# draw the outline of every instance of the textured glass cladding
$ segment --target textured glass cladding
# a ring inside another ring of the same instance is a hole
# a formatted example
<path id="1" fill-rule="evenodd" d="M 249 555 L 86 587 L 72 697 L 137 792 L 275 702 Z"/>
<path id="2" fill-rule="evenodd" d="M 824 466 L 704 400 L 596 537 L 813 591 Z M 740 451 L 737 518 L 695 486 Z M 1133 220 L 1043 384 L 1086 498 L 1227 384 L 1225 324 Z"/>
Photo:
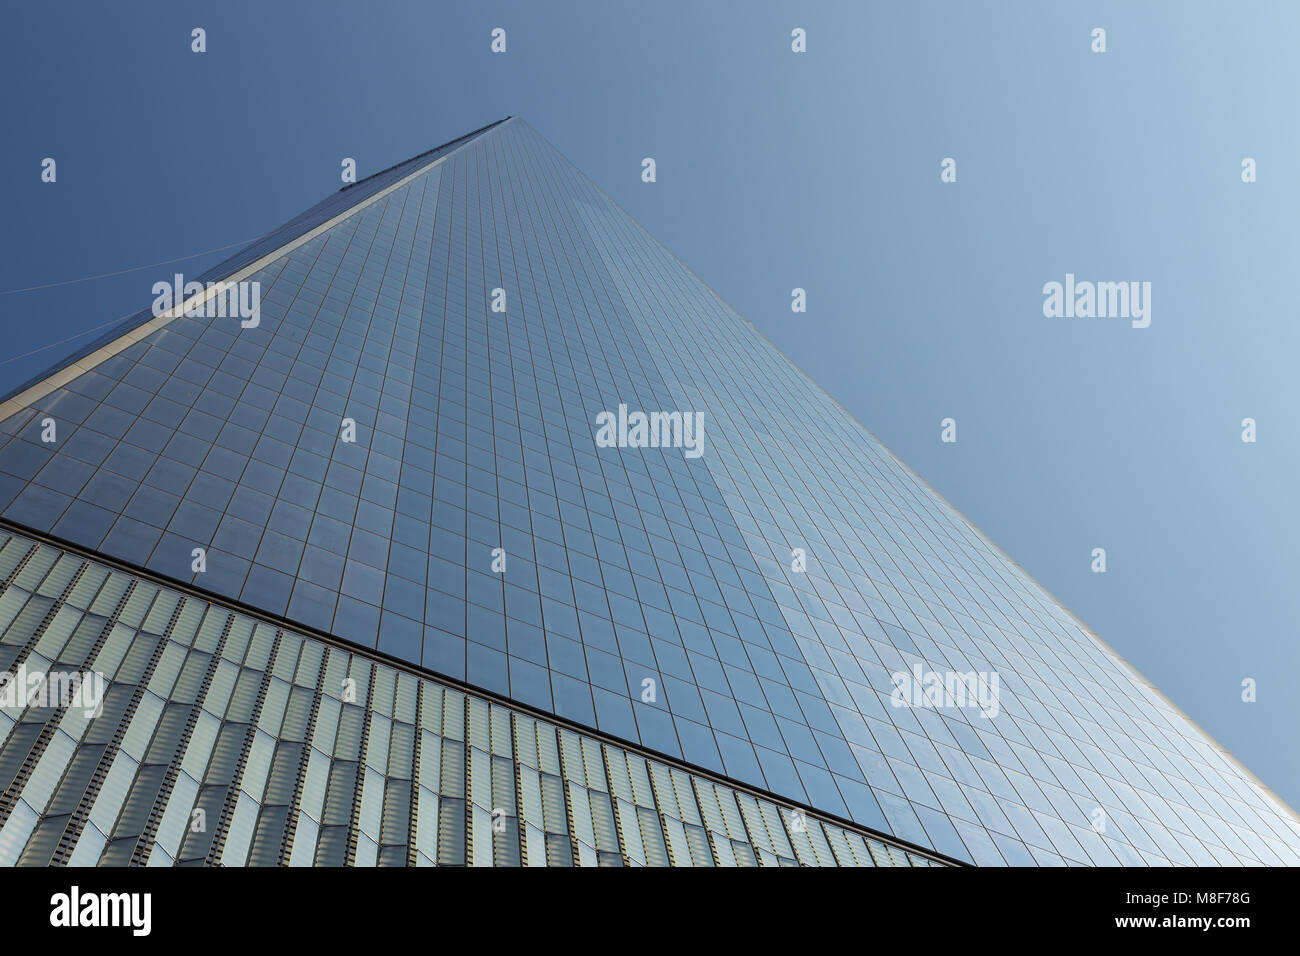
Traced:
<path id="1" fill-rule="evenodd" d="M 50 673 L 96 670 L 107 680 L 99 715 L 72 707 L 10 705 L 0 709 L 0 865 L 660 865 L 928 866 L 929 858 L 529 715 L 30 539 L 0 531 L 0 670 Z"/>
<path id="2" fill-rule="evenodd" d="M 446 153 L 438 165 L 265 268 L 261 327 L 242 331 L 237 321 L 178 319 L 0 424 L 0 507 L 8 519 L 301 622 L 832 814 L 978 864 L 1300 862 L 1300 828 L 1291 814 L 1118 660 L 522 121 L 510 119 Z M 596 448 L 594 417 L 625 402 L 632 409 L 703 412 L 704 457 L 688 460 L 680 450 Z M 891 707 L 892 673 L 996 671 L 1000 712 Z M 207 548 L 207 571 L 191 575 L 192 548 Z M 58 421 L 58 442 L 41 441 L 43 418 Z M 807 551 L 807 572 L 791 571 L 791 549 Z M 356 421 L 356 443 L 340 441 L 341 419 Z M 489 309 L 494 288 L 505 290 L 505 314 Z M 496 547 L 506 549 L 506 573 L 491 570 Z"/>

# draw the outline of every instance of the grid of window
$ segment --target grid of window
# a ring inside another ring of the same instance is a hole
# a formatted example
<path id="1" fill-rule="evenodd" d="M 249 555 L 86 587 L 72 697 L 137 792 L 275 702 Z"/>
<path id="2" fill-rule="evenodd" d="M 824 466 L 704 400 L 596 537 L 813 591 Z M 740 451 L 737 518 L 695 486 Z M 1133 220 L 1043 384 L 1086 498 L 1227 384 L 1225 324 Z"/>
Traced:
<path id="1" fill-rule="evenodd" d="M 388 186 L 450 152 L 484 130 L 478 130 L 356 182 L 346 185 L 314 206 L 192 280 L 203 283 L 223 280 L 332 218 L 359 204 Z M 6 399 L 45 379 L 54 372 L 77 360 L 90 354 L 152 318 L 151 310 L 144 310 L 111 327 L 50 368 L 12 390 Z"/>
<path id="2" fill-rule="evenodd" d="M 0 865 L 651 865 L 929 866 L 935 860 L 501 705 L 6 531 L 0 536 L 0 666 L 14 673 L 97 671 L 107 679 L 100 713 L 43 699 L 0 707 Z"/>
<path id="3" fill-rule="evenodd" d="M 446 152 L 442 163 L 281 258 L 254 277 L 264 287 L 260 327 L 242 330 L 236 320 L 178 319 L 0 424 L 0 509 L 6 519 L 322 630 L 867 827 L 979 864 L 1300 863 L 1300 822 L 1146 685 L 520 119 L 510 119 Z M 677 449 L 597 448 L 594 416 L 623 404 L 643 410 L 703 412 L 705 454 L 693 460 Z M 1000 713 L 891 706 L 895 673 L 996 672 Z M 206 570 L 192 573 L 193 549 L 206 549 Z M 804 551 L 807 570 L 792 570 L 792 550 Z M 42 441 L 48 419 L 57 422 L 57 441 Z"/>

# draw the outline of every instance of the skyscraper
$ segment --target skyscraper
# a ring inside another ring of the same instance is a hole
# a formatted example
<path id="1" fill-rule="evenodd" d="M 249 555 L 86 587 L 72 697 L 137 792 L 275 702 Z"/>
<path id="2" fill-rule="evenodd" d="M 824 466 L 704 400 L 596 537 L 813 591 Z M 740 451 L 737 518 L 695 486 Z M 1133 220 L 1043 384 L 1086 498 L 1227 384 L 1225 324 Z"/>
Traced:
<path id="1" fill-rule="evenodd" d="M 0 863 L 472 864 L 1164 864 L 1300 863 L 1300 820 L 951 508 L 522 120 L 512 117 L 347 187 L 217 268 L 141 313 L 7 398 L 0 412 L 0 667 L 15 675 L 0 715 Z M 80 695 L 18 694 L 28 675 L 81 674 Z"/>

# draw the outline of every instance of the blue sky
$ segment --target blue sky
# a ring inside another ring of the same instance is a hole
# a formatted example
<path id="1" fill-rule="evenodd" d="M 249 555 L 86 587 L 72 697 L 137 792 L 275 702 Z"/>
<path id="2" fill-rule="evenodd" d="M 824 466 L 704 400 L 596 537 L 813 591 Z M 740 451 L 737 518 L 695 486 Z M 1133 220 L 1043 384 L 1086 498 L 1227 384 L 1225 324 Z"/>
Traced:
<path id="1" fill-rule="evenodd" d="M 511 113 L 533 125 L 1060 600 L 1289 803 L 1300 804 L 1300 694 L 1300 514 L 1293 491 L 1300 464 L 1297 304 L 1292 296 L 1299 186 L 1285 165 L 1300 154 L 1294 99 L 1300 8 L 1290 3 L 628 3 L 153 3 L 15 8 L 0 41 L 7 94 L 0 291 L 125 269 L 253 239 L 339 188 L 339 160 L 354 156 L 361 177 Z M 101 280 L 0 296 L 0 393 L 31 377 L 86 339 L 24 355 L 148 306 L 152 283 L 175 270 L 163 265 Z M 1138 330 L 1121 320 L 1044 318 L 1042 286 L 1065 278 L 1152 283 L 1152 325 Z M 175 267 L 195 276 L 229 252 L 184 260 Z M 492 27 L 507 29 L 507 54 L 488 51 Z M 807 289 L 808 313 L 791 313 L 790 290 Z M 939 442 L 942 418 L 957 419 L 958 442 Z M 790 53 L 792 28 L 807 30 L 808 53 Z M 1092 548 L 1107 549 L 1107 574 L 1090 572 Z M 40 183 L 40 161 L 56 158 L 58 182 Z M 957 183 L 940 183 L 942 158 L 957 159 Z M 642 157 L 656 158 L 658 182 L 640 182 Z M 190 30 L 206 29 L 208 52 L 191 53 Z M 1258 421 L 1258 442 L 1240 441 L 1242 418 Z M 1093 28 L 1107 29 L 1107 53 L 1090 52 Z M 1242 158 L 1257 160 L 1258 182 L 1241 182 Z M 1257 702 L 1241 701 L 1242 679 L 1258 681 Z"/>

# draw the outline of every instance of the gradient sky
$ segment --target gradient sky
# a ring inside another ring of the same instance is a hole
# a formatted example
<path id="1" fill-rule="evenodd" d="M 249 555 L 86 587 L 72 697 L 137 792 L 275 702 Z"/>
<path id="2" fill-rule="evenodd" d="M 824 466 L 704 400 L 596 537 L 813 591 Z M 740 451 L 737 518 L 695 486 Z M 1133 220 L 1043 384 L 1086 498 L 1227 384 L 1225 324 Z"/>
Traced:
<path id="1" fill-rule="evenodd" d="M 0 36 L 0 73 L 6 93 L 0 291 L 155 263 L 259 237 L 338 188 L 341 158 L 355 157 L 362 177 L 509 114 L 523 116 L 1016 561 L 1293 807 L 1300 804 L 1300 551 L 1300 444 L 1297 305 L 1291 294 L 1300 253 L 1300 186 L 1286 165 L 1300 155 L 1295 102 L 1300 5 L 1283 3 L 763 3 L 747 2 L 236 2 L 14 7 Z M 0 394 L 41 371 L 91 336 L 25 355 L 149 306 L 152 284 L 178 271 L 195 276 L 234 250 L 88 282 L 0 295 Z M 1140 330 L 1119 319 L 1045 319 L 1042 286 L 1070 272 L 1082 279 L 1152 282 L 1152 326 Z M 507 29 L 508 53 L 489 52 L 491 28 Z M 939 442 L 941 418 L 957 419 L 958 443 Z M 658 183 L 640 182 L 642 157 L 657 159 Z M 1107 549 L 1108 573 L 1090 573 L 1092 548 Z M 790 53 L 792 28 L 808 31 L 808 53 Z M 939 182 L 942 158 L 957 159 L 957 183 Z M 807 314 L 789 310 L 794 286 L 808 290 Z M 1240 421 L 1257 419 L 1259 442 L 1241 443 Z M 208 52 L 190 52 L 190 30 L 206 28 Z M 1257 159 L 1258 183 L 1241 183 L 1241 160 Z M 1107 53 L 1090 52 L 1092 28 L 1107 29 Z M 39 182 L 45 156 L 57 159 L 57 183 Z M 1257 680 L 1258 701 L 1242 703 L 1241 681 Z"/>

